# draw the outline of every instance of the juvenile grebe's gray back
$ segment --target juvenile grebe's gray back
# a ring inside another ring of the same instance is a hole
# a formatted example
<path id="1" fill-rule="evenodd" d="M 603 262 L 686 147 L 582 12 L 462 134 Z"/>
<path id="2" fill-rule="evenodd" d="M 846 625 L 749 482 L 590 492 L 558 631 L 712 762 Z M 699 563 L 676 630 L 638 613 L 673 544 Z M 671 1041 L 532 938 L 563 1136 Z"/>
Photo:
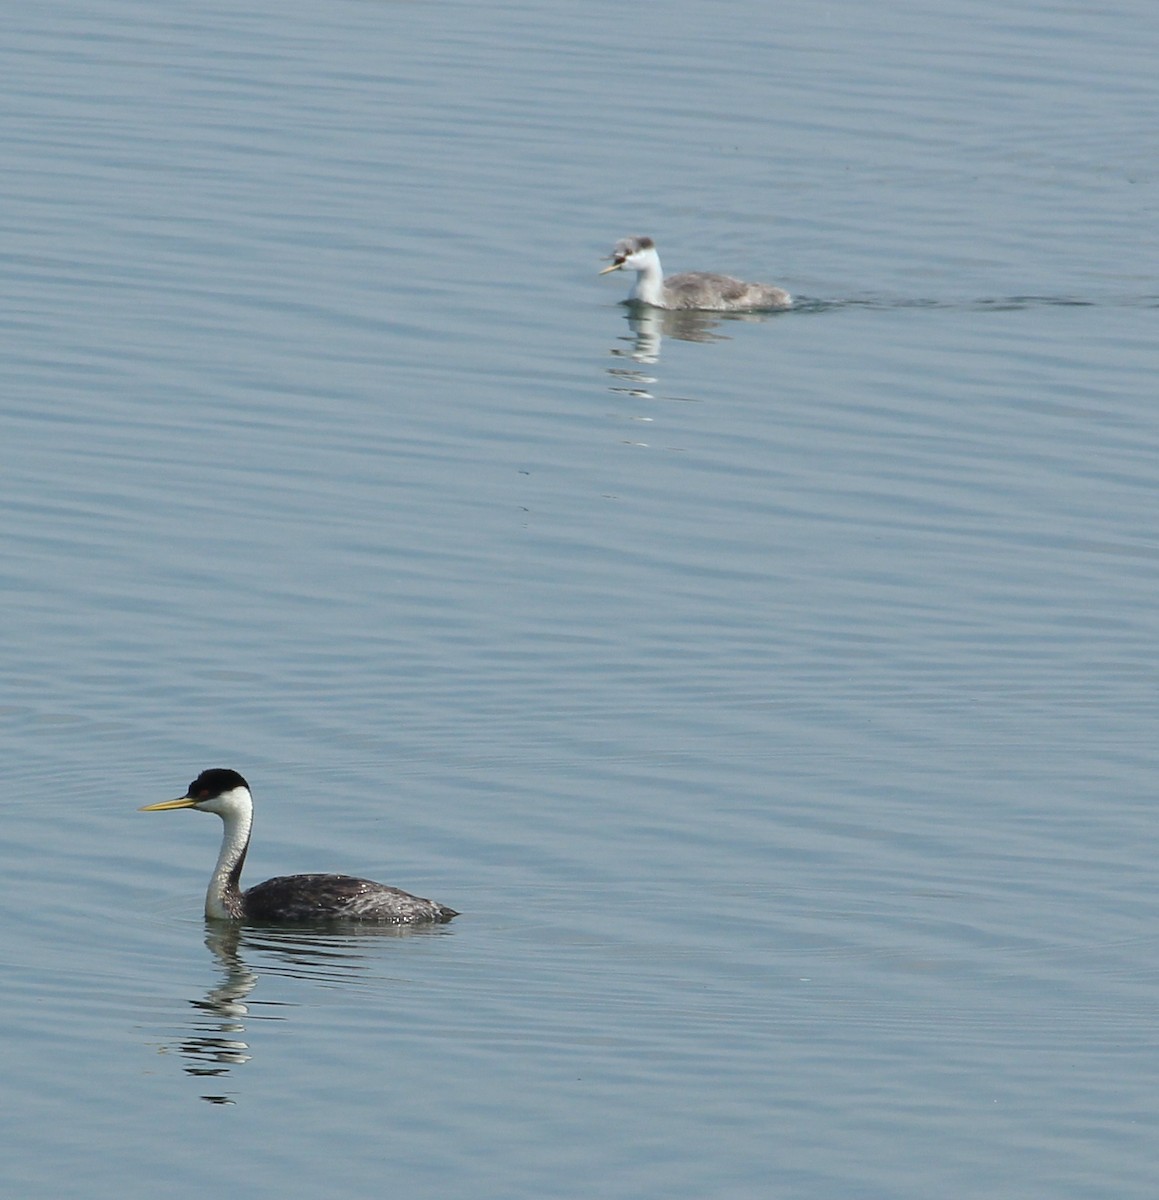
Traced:
<path id="1" fill-rule="evenodd" d="M 443 923 L 460 914 L 453 909 L 393 887 L 365 879 L 338 874 L 309 874 L 277 877 L 241 892 L 240 877 L 250 842 L 253 818 L 253 803 L 248 783 L 237 771 L 217 767 L 203 771 L 180 798 L 144 806 L 139 811 L 161 811 L 186 808 L 218 814 L 225 828 L 217 862 L 206 894 L 205 916 L 217 920 L 247 920 L 256 922 L 371 921 L 400 924 Z"/>
<path id="2" fill-rule="evenodd" d="M 598 272 L 604 274 L 623 269 L 636 270 L 637 277 L 628 300 L 667 310 L 736 311 L 754 311 L 789 308 L 793 298 L 783 289 L 770 285 L 745 282 L 726 275 L 702 272 L 686 272 L 665 279 L 654 241 L 650 237 L 638 236 L 623 239 L 616 243 L 609 266 Z"/>

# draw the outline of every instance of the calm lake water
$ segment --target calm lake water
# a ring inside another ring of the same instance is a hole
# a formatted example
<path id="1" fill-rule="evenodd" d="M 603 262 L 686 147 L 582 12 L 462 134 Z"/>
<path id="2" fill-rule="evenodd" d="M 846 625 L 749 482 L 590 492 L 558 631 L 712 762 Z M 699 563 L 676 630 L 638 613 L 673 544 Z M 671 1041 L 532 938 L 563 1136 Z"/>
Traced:
<path id="1" fill-rule="evenodd" d="M 3 339 L 0 740 L 7 783 L 0 894 L 3 911 L 4 1195 L 41 1198 L 387 1195 L 426 1198 L 1147 1198 L 1159 1179 L 1159 902 L 1156 891 L 1159 688 L 1158 9 L 1135 2 L 702 4 L 74 3 L 13 6 L 0 38 L 0 335 Z M 371 875 L 463 910 L 452 925 L 427 932 L 218 930 L 200 918 L 219 823 L 194 813 L 137 814 L 218 764 L 247 774 L 259 808 L 247 879 L 314 869 Z M 784 285 L 802 300 L 794 312 L 745 318 L 635 319 L 621 303 L 631 280 L 595 274 L 616 238 L 653 235 L 670 269 L 719 269 Z"/>

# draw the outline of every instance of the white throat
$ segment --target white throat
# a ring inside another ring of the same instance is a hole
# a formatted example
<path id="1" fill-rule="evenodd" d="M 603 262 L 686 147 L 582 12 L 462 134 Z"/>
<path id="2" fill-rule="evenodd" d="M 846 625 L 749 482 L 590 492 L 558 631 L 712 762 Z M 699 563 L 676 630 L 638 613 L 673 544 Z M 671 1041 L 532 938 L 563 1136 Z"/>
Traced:
<path id="1" fill-rule="evenodd" d="M 664 296 L 663 273 L 658 253 L 653 247 L 633 255 L 633 266 L 637 273 L 636 281 L 630 293 L 630 299 L 658 307 L 663 307 Z"/>
<path id="2" fill-rule="evenodd" d="M 221 817 L 224 827 L 222 841 L 216 865 L 207 890 L 205 902 L 205 914 L 208 918 L 225 920 L 235 918 L 240 894 L 240 874 L 251 835 L 253 813 L 252 800 L 247 789 L 239 787 L 217 798 L 213 807 L 205 810 L 214 812 Z"/>

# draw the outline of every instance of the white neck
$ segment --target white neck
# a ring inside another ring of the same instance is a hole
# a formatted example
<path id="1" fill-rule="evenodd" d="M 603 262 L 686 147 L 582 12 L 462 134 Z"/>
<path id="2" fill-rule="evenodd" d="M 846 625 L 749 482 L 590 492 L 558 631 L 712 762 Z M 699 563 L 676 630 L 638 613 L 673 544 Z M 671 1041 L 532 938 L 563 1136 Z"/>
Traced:
<path id="1" fill-rule="evenodd" d="M 663 307 L 663 273 L 658 253 L 652 248 L 635 254 L 637 277 L 629 298 L 643 303 L 659 307 Z"/>
<path id="2" fill-rule="evenodd" d="M 241 915 L 240 875 L 250 840 L 252 825 L 252 801 L 247 789 L 239 788 L 220 797 L 211 810 L 221 817 L 224 827 L 222 841 L 216 865 L 207 890 L 205 902 L 205 915 L 212 919 L 235 919 Z"/>

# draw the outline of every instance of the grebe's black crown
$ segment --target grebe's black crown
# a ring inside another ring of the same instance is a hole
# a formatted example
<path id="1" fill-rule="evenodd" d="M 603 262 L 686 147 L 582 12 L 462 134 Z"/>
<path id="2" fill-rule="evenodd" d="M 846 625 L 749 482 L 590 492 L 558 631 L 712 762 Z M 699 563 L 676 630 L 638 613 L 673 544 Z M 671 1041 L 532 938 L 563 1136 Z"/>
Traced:
<path id="1" fill-rule="evenodd" d="M 204 771 L 189 785 L 187 796 L 201 801 L 208 800 L 241 786 L 248 789 L 248 785 L 244 777 L 234 770 L 226 768 L 212 768 Z"/>

